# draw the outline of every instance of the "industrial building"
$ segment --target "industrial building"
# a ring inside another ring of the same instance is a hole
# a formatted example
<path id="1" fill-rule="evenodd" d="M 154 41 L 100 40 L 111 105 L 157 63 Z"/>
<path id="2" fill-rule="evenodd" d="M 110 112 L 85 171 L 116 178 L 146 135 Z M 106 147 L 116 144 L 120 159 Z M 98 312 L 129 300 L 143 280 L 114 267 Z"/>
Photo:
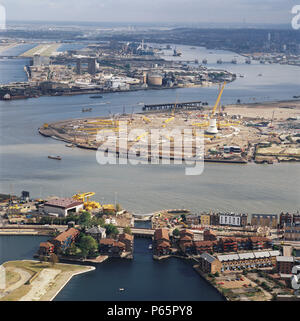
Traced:
<path id="1" fill-rule="evenodd" d="M 65 217 L 67 216 L 71 213 L 77 213 L 84 208 L 84 203 L 81 201 L 75 200 L 72 198 L 58 198 L 50 200 L 49 201 L 45 203 L 43 207 L 40 208 L 44 214 L 52 215 L 61 217 Z"/>

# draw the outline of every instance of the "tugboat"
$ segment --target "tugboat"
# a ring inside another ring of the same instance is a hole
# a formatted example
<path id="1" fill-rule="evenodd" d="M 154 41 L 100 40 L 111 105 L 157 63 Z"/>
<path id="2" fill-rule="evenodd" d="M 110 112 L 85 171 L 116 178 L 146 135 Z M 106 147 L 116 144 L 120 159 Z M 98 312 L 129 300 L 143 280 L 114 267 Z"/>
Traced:
<path id="1" fill-rule="evenodd" d="M 56 156 L 50 155 L 47 157 L 50 159 L 60 160 L 63 159 L 59 156 Z"/>

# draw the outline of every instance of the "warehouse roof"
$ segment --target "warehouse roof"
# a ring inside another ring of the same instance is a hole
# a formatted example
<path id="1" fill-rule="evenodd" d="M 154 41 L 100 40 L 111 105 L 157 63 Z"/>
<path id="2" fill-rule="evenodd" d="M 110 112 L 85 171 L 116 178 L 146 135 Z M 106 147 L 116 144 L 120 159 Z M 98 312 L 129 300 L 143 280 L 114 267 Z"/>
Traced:
<path id="1" fill-rule="evenodd" d="M 294 257 L 292 256 L 277 256 L 276 258 L 277 262 L 294 262 Z"/>
<path id="2" fill-rule="evenodd" d="M 65 209 L 71 208 L 76 206 L 84 204 L 83 203 L 83 202 L 75 200 L 72 198 L 58 198 L 50 200 L 44 204 L 46 206 L 57 207 Z"/>
<path id="3" fill-rule="evenodd" d="M 216 259 L 216 258 L 208 253 L 203 253 L 200 255 L 200 259 L 201 258 L 209 262 L 210 263 L 214 262 Z"/>
<path id="4" fill-rule="evenodd" d="M 228 261 L 239 260 L 239 258 L 238 254 L 231 254 L 227 255 L 220 255 L 216 257 L 220 260 L 219 261 L 223 262 L 221 261 Z"/>

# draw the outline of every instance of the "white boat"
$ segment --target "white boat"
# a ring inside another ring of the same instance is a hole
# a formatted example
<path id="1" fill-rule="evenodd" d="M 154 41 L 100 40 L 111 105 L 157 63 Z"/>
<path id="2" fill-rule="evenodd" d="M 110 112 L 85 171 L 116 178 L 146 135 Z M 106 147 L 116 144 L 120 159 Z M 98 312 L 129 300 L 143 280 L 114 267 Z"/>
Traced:
<path id="1" fill-rule="evenodd" d="M 119 288 L 119 291 L 124 291 L 126 289 L 122 288 Z"/>
<path id="2" fill-rule="evenodd" d="M 152 250 L 152 244 L 150 244 L 148 248 L 150 249 L 148 250 Z"/>

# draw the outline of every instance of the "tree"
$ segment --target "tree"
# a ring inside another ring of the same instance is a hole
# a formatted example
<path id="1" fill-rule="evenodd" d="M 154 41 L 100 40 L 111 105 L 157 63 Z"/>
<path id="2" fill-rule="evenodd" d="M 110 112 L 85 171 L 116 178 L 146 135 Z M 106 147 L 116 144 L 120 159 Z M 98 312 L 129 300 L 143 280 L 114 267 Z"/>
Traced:
<path id="1" fill-rule="evenodd" d="M 92 254 L 97 251 L 98 247 L 98 245 L 95 239 L 91 236 L 83 235 L 80 240 L 79 243 L 79 247 L 82 252 L 87 254 L 85 256 L 89 254 Z"/>
<path id="2" fill-rule="evenodd" d="M 59 262 L 58 256 L 56 254 L 52 253 L 50 256 L 49 262 L 50 261 L 52 265 L 54 265 Z"/>
<path id="3" fill-rule="evenodd" d="M 128 226 L 126 226 L 125 228 L 124 226 L 123 233 L 130 234 L 131 236 L 132 233 L 131 228 Z"/>
<path id="4" fill-rule="evenodd" d="M 186 216 L 187 215 L 183 214 L 181 216 L 183 222 L 186 222 Z"/>
<path id="5" fill-rule="evenodd" d="M 108 235 L 115 236 L 119 234 L 119 232 L 116 226 L 112 224 L 105 224 L 104 226 L 106 230 L 106 234 Z"/>
<path id="6" fill-rule="evenodd" d="M 216 277 L 219 277 L 219 272 L 217 272 L 213 275 Z"/>
<path id="7" fill-rule="evenodd" d="M 77 253 L 77 248 L 75 244 L 73 242 L 69 248 L 67 248 L 66 253 L 68 255 L 76 255 Z"/>
<path id="8" fill-rule="evenodd" d="M 78 222 L 80 226 L 85 227 L 86 227 L 90 226 L 91 222 L 91 214 L 89 212 L 85 211 L 83 212 L 82 212 L 79 218 L 79 222 Z"/>
<path id="9" fill-rule="evenodd" d="M 94 216 L 91 220 L 90 222 L 92 226 L 103 226 L 105 223 L 104 219 L 99 217 Z"/>
<path id="10" fill-rule="evenodd" d="M 174 229 L 172 233 L 174 237 L 175 236 L 179 236 L 180 234 L 180 232 L 178 228 L 177 228 L 175 229 Z"/>
<path id="11" fill-rule="evenodd" d="M 116 211 L 118 212 L 122 210 L 122 208 L 120 204 L 118 202 L 116 205 Z"/>

